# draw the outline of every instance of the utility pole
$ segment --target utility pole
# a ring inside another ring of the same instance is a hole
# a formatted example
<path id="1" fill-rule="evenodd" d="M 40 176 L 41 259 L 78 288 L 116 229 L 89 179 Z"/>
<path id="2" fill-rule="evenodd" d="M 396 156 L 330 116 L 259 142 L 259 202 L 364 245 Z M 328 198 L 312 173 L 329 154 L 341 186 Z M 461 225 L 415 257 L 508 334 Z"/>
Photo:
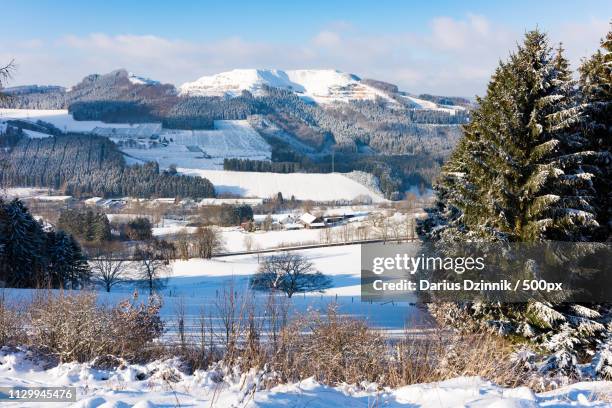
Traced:
<path id="1" fill-rule="evenodd" d="M 332 173 L 336 172 L 335 171 L 335 148 L 332 147 Z"/>

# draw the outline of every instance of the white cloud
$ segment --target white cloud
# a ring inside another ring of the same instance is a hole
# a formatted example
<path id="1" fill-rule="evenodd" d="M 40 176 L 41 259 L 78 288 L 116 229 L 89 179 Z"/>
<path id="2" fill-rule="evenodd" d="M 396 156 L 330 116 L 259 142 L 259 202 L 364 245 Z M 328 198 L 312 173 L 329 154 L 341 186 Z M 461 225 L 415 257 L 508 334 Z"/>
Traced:
<path id="1" fill-rule="evenodd" d="M 93 33 L 85 36 L 68 35 L 54 40 L 31 39 L 12 44 L 0 44 L 0 61 L 15 58 L 20 68 L 15 76 L 15 83 L 48 83 L 71 85 L 90 73 L 102 73 L 123 67 L 143 75 L 167 82 L 178 84 L 196 79 L 200 76 L 235 68 L 263 67 L 292 69 L 299 68 L 334 68 L 394 83 L 406 91 L 470 96 L 484 91 L 489 77 L 500 59 L 504 59 L 520 40 L 523 33 L 494 23 L 483 16 L 470 14 L 463 18 L 438 17 L 430 20 L 428 32 L 423 33 L 407 32 L 395 34 L 382 34 L 363 33 L 349 23 L 341 21 L 333 23 L 302 44 L 279 42 L 257 42 L 238 37 L 232 37 L 202 43 L 147 35 Z M 591 53 L 598 46 L 598 40 L 609 28 L 606 20 L 592 20 L 587 22 L 554 27 L 550 30 L 552 42 L 563 41 L 569 58 L 575 63 L 582 57 Z"/>
<path id="2" fill-rule="evenodd" d="M 341 39 L 339 34 L 335 32 L 331 31 L 324 30 L 319 33 L 314 37 L 313 42 L 316 46 L 325 47 L 336 47 L 341 44 Z"/>

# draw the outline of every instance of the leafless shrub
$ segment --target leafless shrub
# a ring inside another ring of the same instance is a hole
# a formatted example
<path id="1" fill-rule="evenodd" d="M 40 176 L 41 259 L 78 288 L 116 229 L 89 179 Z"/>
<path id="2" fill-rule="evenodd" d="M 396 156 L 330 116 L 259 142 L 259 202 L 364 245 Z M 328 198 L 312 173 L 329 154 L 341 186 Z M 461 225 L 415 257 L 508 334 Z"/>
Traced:
<path id="1" fill-rule="evenodd" d="M 479 376 L 491 380 L 500 385 L 515 386 L 523 379 L 523 368 L 511 358 L 513 349 L 511 343 L 499 336 L 494 335 L 488 332 L 478 332 L 467 334 L 457 333 L 452 337 L 440 358 L 438 370 L 443 379 L 454 378 L 460 376 Z"/>
<path id="2" fill-rule="evenodd" d="M 469 335 L 461 334 L 442 329 L 417 335 L 409 331 L 400 341 L 392 341 L 379 332 L 369 327 L 364 321 L 347 318 L 339 314 L 334 305 L 325 313 L 312 312 L 292 322 L 282 330 L 277 349 L 266 357 L 273 370 L 280 373 L 284 381 L 297 381 L 311 376 L 326 384 L 374 382 L 382 386 L 394 387 L 418 383 L 440 381 L 461 376 L 480 376 L 506 386 L 514 386 L 525 383 L 526 377 L 523 368 L 511 358 L 513 348 L 507 340 L 486 332 L 473 333 Z"/>
<path id="3" fill-rule="evenodd" d="M 95 294 L 86 292 L 76 293 L 63 292 L 59 294 L 47 293 L 39 294 L 29 308 L 29 316 L 31 323 L 30 343 L 48 353 L 56 356 L 62 361 L 89 361 L 98 356 L 112 355 L 132 360 L 137 360 L 146 356 L 146 346 L 162 333 L 163 328 L 159 313 L 160 303 L 153 299 L 147 304 L 139 304 L 134 300 L 121 302 L 118 306 L 111 308 L 98 305 Z"/>
<path id="4" fill-rule="evenodd" d="M 234 281 L 231 281 L 223 285 L 222 291 L 218 292 L 214 305 L 216 313 L 221 325 L 221 335 L 219 336 L 225 352 L 225 359 L 229 362 L 233 361 L 236 356 L 238 343 L 244 333 L 246 312 L 247 307 L 248 297 L 238 292 L 235 288 Z"/>
<path id="5" fill-rule="evenodd" d="M 507 340 L 487 332 L 476 332 L 465 334 L 438 328 L 426 335 L 409 332 L 399 341 L 393 345 L 393 350 L 388 371 L 387 382 L 393 386 L 397 386 L 427 382 L 440 381 L 461 376 L 480 376 L 491 380 L 501 385 L 514 386 L 524 380 L 524 373 L 521 366 L 511 358 L 513 348 Z"/>
<path id="6" fill-rule="evenodd" d="M 16 67 L 15 61 L 11 60 L 9 63 L 3 66 L 0 66 L 0 89 L 2 89 L 5 85 L 6 81 L 12 77 L 12 74 Z M 7 98 L 6 95 L 1 92 L 0 93 L 0 100 Z"/>
<path id="7" fill-rule="evenodd" d="M 147 347 L 163 333 L 164 327 L 163 323 L 159 314 L 162 304 L 160 299 L 155 296 L 150 296 L 146 303 L 140 302 L 135 298 L 123 301 L 109 311 L 112 321 L 109 331 L 112 342 L 109 354 L 112 354 L 126 358 L 132 361 L 136 361 L 147 357 Z"/>
<path id="8" fill-rule="evenodd" d="M 335 384 L 340 382 L 357 383 L 366 380 L 374 380 L 373 376 L 385 370 L 387 349 L 384 337 L 370 328 L 362 321 L 343 317 L 339 314 L 334 306 L 330 306 L 326 314 L 311 313 L 304 317 L 295 321 L 283 330 L 282 337 L 283 346 L 277 357 L 275 368 L 282 372 L 289 379 L 301 379 L 313 376 L 319 381 L 329 384 Z"/>
<path id="9" fill-rule="evenodd" d="M 13 305 L 9 305 L 5 298 L 4 293 L 0 292 L 0 347 L 10 345 L 15 345 L 22 341 L 23 341 L 25 333 L 22 327 L 23 321 L 22 313 Z"/>
<path id="10" fill-rule="evenodd" d="M 272 350 L 275 354 L 279 348 L 280 337 L 283 330 L 287 327 L 289 310 L 289 301 L 286 297 L 278 295 L 274 293 L 269 293 L 265 306 L 263 319 L 264 321 L 264 329 L 267 331 L 271 345 Z"/>

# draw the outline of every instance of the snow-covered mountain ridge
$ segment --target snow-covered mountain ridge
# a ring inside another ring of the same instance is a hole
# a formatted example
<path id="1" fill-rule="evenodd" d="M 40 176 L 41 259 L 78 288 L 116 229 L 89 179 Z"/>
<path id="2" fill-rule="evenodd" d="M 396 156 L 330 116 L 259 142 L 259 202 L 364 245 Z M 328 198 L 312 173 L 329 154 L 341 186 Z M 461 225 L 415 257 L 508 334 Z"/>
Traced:
<path id="1" fill-rule="evenodd" d="M 208 76 L 204 76 L 193 82 L 189 82 L 180 86 L 180 94 L 194 96 L 238 96 L 244 91 L 248 91 L 255 96 L 260 96 L 265 93 L 264 86 L 289 90 L 303 97 L 311 99 L 319 103 L 365 99 L 374 99 L 378 97 L 388 98 L 386 93 L 371 86 L 361 83 L 360 78 L 354 75 L 331 69 L 312 70 L 246 69 L 235 69 L 230 71 Z"/>
<path id="2" fill-rule="evenodd" d="M 453 110 L 463 110 L 462 106 L 451 106 L 441 105 L 414 97 L 404 92 L 398 91 L 396 86 L 373 80 L 363 80 L 356 75 L 332 69 L 308 69 L 290 70 L 268 69 L 235 69 L 230 71 L 204 76 L 194 81 L 182 84 L 179 88 L 179 94 L 185 96 L 220 96 L 235 97 L 241 95 L 242 91 L 247 91 L 256 96 L 265 95 L 265 87 L 285 89 L 293 92 L 302 98 L 322 104 L 337 102 L 347 102 L 353 100 L 374 100 L 378 98 L 394 103 L 400 102 L 409 104 L 414 109 Z"/>
<path id="3" fill-rule="evenodd" d="M 118 69 L 107 74 L 91 74 L 75 85 L 67 88 L 56 86 L 27 85 L 4 89 L 5 93 L 16 95 L 48 94 L 52 97 L 67 98 L 66 105 L 93 93 L 97 94 L 104 93 L 103 99 L 121 99 L 125 96 L 112 94 L 118 92 L 139 93 L 141 97 L 150 98 L 152 94 L 157 93 L 156 97 L 171 96 L 178 94 L 185 97 L 196 96 L 236 97 L 247 91 L 256 96 L 265 96 L 267 87 L 288 90 L 305 100 L 323 105 L 339 102 L 380 99 L 392 105 L 399 105 L 413 109 L 446 111 L 452 114 L 457 111 L 464 110 L 463 103 L 455 104 L 450 98 L 425 95 L 421 98 L 399 90 L 396 85 L 373 79 L 363 79 L 356 75 L 333 69 L 305 69 L 291 70 L 269 69 L 237 69 L 202 77 L 192 82 L 186 82 L 177 88 L 171 84 L 163 84 L 159 81 L 122 69 Z M 66 106 L 49 106 L 42 104 L 48 108 L 63 108 Z M 10 106 L 20 108 L 25 106 Z"/>

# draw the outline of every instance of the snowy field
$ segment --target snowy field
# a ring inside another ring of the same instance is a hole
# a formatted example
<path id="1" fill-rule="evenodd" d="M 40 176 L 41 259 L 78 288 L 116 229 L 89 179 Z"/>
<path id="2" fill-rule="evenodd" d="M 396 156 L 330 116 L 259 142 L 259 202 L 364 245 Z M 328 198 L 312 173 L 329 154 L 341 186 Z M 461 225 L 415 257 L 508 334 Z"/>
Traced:
<path id="1" fill-rule="evenodd" d="M 190 374 L 182 372 L 178 360 L 155 361 L 145 365 L 130 365 L 114 370 L 97 369 L 88 363 L 64 363 L 50 369 L 22 350 L 0 349 L 0 386 L 72 386 L 77 388 L 77 403 L 44 404 L 50 407 L 57 406 L 79 408 L 217 407 L 221 408 L 330 407 L 362 408 L 383 407 L 395 408 L 436 407 L 496 407 L 500 408 L 547 407 L 609 407 L 612 394 L 612 382 L 579 383 L 550 392 L 537 394 L 524 387 L 512 389 L 499 387 L 477 377 L 461 377 L 443 382 L 413 385 L 394 389 L 379 390 L 375 384 L 326 386 L 308 378 L 300 382 L 280 385 L 267 390 L 262 387 L 264 374 L 254 371 L 229 373 L 213 367 Z M 331 302 L 338 302 L 340 314 L 367 320 L 369 324 L 387 331 L 389 335 L 404 333 L 405 327 L 423 327 L 419 317 L 424 313 L 408 304 L 372 304 L 359 302 L 359 245 L 299 251 L 313 261 L 317 269 L 333 277 L 334 287 L 323 294 L 297 295 L 292 298 L 290 313 L 324 308 Z M 194 323 L 203 311 L 214 313 L 218 292 L 228 288 L 244 295 L 249 276 L 257 269 L 257 257 L 248 255 L 205 260 L 199 259 L 174 262 L 172 275 L 163 293 L 164 305 L 161 312 L 167 327 L 166 339 L 171 340 L 176 335 L 174 326 L 179 308 L 184 308 L 187 336 L 198 330 Z M 124 286 L 108 294 L 100 293 L 102 303 L 113 303 L 132 295 L 134 287 Z M 10 289 L 8 298 L 31 296 L 31 291 Z M 245 293 L 256 305 L 265 302 L 265 295 Z M 23 403 L 6 405 L 17 407 L 37 407 L 41 405 Z"/>
<path id="2" fill-rule="evenodd" d="M 254 371 L 243 373 L 236 371 L 229 373 L 214 367 L 189 374 L 181 371 L 179 360 L 155 361 L 145 365 L 130 365 L 114 370 L 97 369 L 88 363 L 66 363 L 49 368 L 22 350 L 0 349 L 0 386 L 77 386 L 78 401 L 74 403 L 45 404 L 45 406 L 66 406 L 81 408 L 217 407 L 221 408 L 326 407 L 367 408 L 378 407 L 401 408 L 430 407 L 496 407 L 500 408 L 547 407 L 609 407 L 612 394 L 612 382 L 582 382 L 550 392 L 537 394 L 524 387 L 504 389 L 477 377 L 462 377 L 438 383 L 420 384 L 393 389 L 379 390 L 375 384 L 326 386 L 308 378 L 300 382 L 280 385 L 267 390 L 262 386 L 265 374 Z M 390 334 L 404 332 L 404 327 L 418 327 L 420 310 L 409 305 L 363 303 L 359 301 L 359 245 L 299 251 L 313 261 L 317 269 L 333 277 L 334 288 L 324 294 L 296 295 L 291 300 L 291 312 L 325 308 L 331 301 L 340 304 L 339 313 L 367 320 L 371 325 L 384 329 Z M 176 320 L 178 308 L 184 308 L 188 334 L 198 329 L 192 324 L 202 311 L 214 311 L 217 293 L 227 287 L 244 295 L 249 276 L 257 269 L 257 257 L 248 255 L 205 260 L 197 259 L 173 262 L 173 273 L 163 294 L 164 303 L 162 314 L 167 323 L 166 339 L 170 340 L 174 334 L 172 322 Z M 112 303 L 132 295 L 134 287 L 125 286 L 109 294 L 100 293 L 102 302 Z M 31 290 L 10 290 L 6 292 L 9 299 L 31 296 Z M 246 294 L 256 304 L 265 300 L 265 295 Z M 23 403 L 7 405 L 17 407 L 36 407 L 41 405 Z"/>
<path id="3" fill-rule="evenodd" d="M 179 130 L 165 129 L 159 136 L 171 142 L 167 146 L 163 146 L 145 149 L 121 147 L 123 151 L 133 160 L 140 161 L 157 161 L 161 168 L 166 168 L 173 164 L 178 166 L 199 169 L 222 169 L 224 158 L 242 158 L 256 160 L 271 160 L 271 149 L 267 142 L 256 132 L 246 120 L 216 120 L 214 124 L 214 130 Z"/>
<path id="4" fill-rule="evenodd" d="M 312 262 L 315 268 L 331 278 L 333 287 L 322 293 L 295 294 L 290 302 L 290 313 L 302 313 L 312 309 L 325 311 L 330 303 L 337 303 L 341 314 L 365 320 L 371 325 L 394 334 L 402 334 L 405 328 L 425 327 L 429 325 L 427 315 L 420 309 L 407 303 L 393 303 L 379 304 L 360 301 L 360 245 L 343 246 L 312 249 L 296 251 Z M 230 288 L 254 301 L 256 307 L 263 307 L 267 299 L 266 293 L 249 291 L 249 278 L 257 271 L 259 264 L 269 254 L 261 255 L 239 255 L 208 259 L 191 259 L 187 261 L 176 261 L 171 264 L 172 270 L 165 288 L 160 293 L 163 299 L 162 316 L 168 323 L 167 337 L 172 338 L 175 333 L 174 325 L 178 308 L 184 308 L 186 315 L 186 331 L 197 331 L 196 322 L 204 309 L 208 313 L 214 313 L 219 294 Z M 132 283 L 114 288 L 111 293 L 99 292 L 100 303 L 113 304 L 131 297 L 137 288 Z M 3 294 L 14 301 L 29 301 L 34 291 L 30 289 L 4 289 Z M 139 291 L 146 293 L 143 288 Z"/>
<path id="5" fill-rule="evenodd" d="M 68 201 L 72 199 L 72 196 L 66 195 L 60 195 L 58 192 L 48 188 L 26 187 L 11 187 L 9 188 L 0 188 L 0 197 L 4 197 L 8 199 L 16 198 L 27 199 L 34 199 L 42 201 Z"/>
<path id="6" fill-rule="evenodd" d="M 185 174 L 204 177 L 212 182 L 217 193 L 229 193 L 245 197 L 256 197 L 267 198 L 276 195 L 279 191 L 286 199 L 294 195 L 296 199 L 305 200 L 325 201 L 344 200 L 351 200 L 360 196 L 370 196 L 374 202 L 382 202 L 386 201 L 381 195 L 374 192 L 363 185 L 339 173 L 324 174 L 320 173 L 296 173 L 286 174 L 230 171 L 202 170 L 187 168 L 179 166 L 179 172 Z"/>
<path id="7" fill-rule="evenodd" d="M 434 110 L 447 112 L 453 115 L 458 111 L 463 111 L 466 109 L 464 107 L 456 105 L 445 105 L 437 104 L 433 102 L 411 96 L 405 95 L 400 96 L 408 102 L 413 108 L 418 109 Z"/>
<path id="8" fill-rule="evenodd" d="M 50 189 L 45 188 L 29 187 L 12 187 L 0 189 L 0 196 L 4 196 L 8 198 L 16 198 L 18 197 L 23 199 L 28 198 L 33 198 L 38 196 L 47 195 Z"/>
<path id="9" fill-rule="evenodd" d="M 193 145 L 201 147 L 208 155 L 215 157 L 229 157 L 230 152 L 232 157 L 241 157 L 255 159 L 270 159 L 271 149 L 267 143 L 251 126 L 247 120 L 216 120 L 214 123 L 214 130 L 194 130 L 190 131 L 172 130 L 166 130 L 162 133 L 164 137 L 173 139 L 174 143 L 185 145 Z"/>
<path id="10" fill-rule="evenodd" d="M 476 408 L 589 407 L 610 407 L 606 396 L 612 396 L 612 382 L 581 382 L 549 392 L 537 394 L 525 387 L 513 388 L 502 388 L 477 377 L 460 377 L 442 382 L 412 385 L 393 389 L 377 390 L 376 384 L 364 384 L 360 387 L 345 384 L 335 387 L 325 386 L 310 378 L 297 383 L 279 385 L 267 390 L 261 384 L 264 375 L 255 371 L 222 375 L 219 370 L 196 371 L 191 375 L 185 374 L 176 360 L 157 361 L 144 365 L 131 365 L 115 370 L 105 370 L 97 369 L 86 363 L 66 363 L 44 370 L 43 364 L 32 360 L 26 352 L 0 349 L 0 387 L 73 386 L 77 388 L 77 403 L 44 403 L 48 407 L 66 406 L 77 408 L 152 408 L 156 407 L 269 408 L 275 407 L 316 408 L 332 407 L 363 408 L 383 407 L 392 408 L 420 408 L 469 407 Z M 6 407 L 38 407 L 33 403 L 6 403 Z"/>
<path id="11" fill-rule="evenodd" d="M 89 132 L 98 127 L 129 128 L 133 126 L 129 124 L 109 124 L 99 121 L 76 121 L 67 110 L 45 110 L 23 109 L 0 109 L 0 121 L 11 119 L 21 119 L 35 122 L 39 120 L 50 123 L 62 131 L 85 132 Z M 40 133 L 37 137 L 41 137 Z"/>

